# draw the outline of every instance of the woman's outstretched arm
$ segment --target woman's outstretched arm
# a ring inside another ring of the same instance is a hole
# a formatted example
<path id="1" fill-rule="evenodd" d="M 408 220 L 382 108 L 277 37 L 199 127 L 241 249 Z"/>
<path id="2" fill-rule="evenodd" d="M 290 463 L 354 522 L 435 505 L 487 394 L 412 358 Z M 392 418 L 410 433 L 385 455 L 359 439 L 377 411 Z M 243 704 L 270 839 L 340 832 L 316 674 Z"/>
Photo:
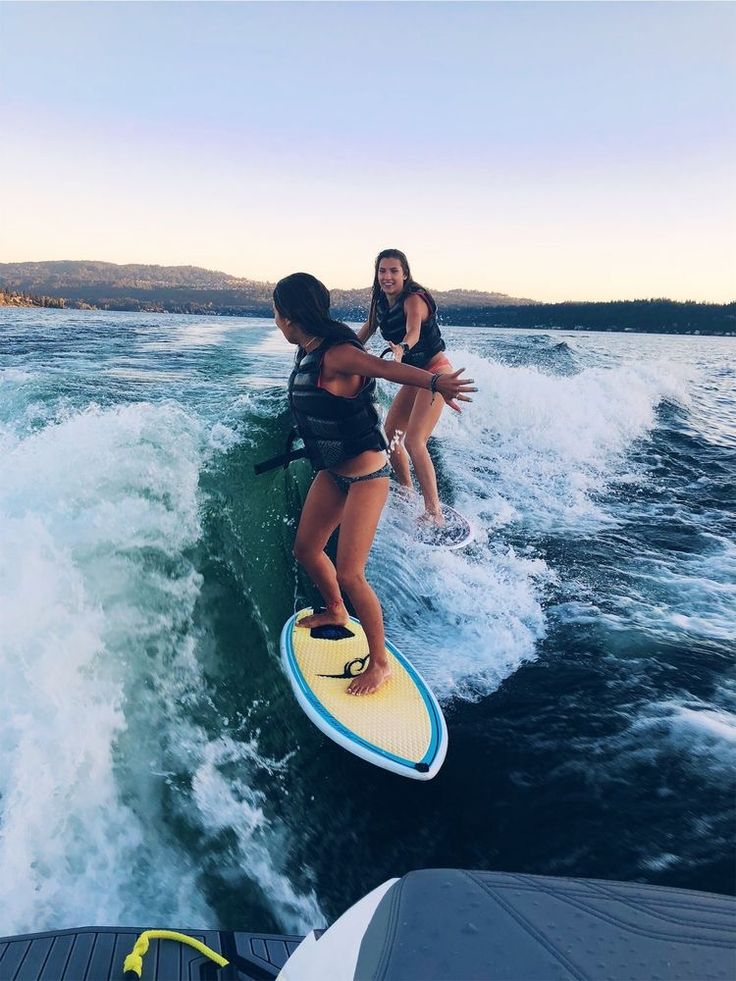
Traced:
<path id="1" fill-rule="evenodd" d="M 444 399 L 446 403 L 457 411 L 461 411 L 455 400 L 472 402 L 466 393 L 477 391 L 472 379 L 459 377 L 465 369 L 461 368 L 454 372 L 433 374 L 427 371 L 397 362 L 386 361 L 362 351 L 350 344 L 341 344 L 330 348 L 326 353 L 323 362 L 329 370 L 342 374 L 381 378 L 394 382 L 428 390 L 432 389 L 432 379 L 436 378 L 435 389 Z"/>
<path id="2" fill-rule="evenodd" d="M 429 315 L 429 308 L 426 302 L 417 294 L 412 294 L 404 301 L 404 310 L 406 322 L 406 333 L 402 341 L 396 344 L 388 340 L 389 346 L 396 360 L 401 361 L 404 354 L 403 344 L 407 344 L 410 349 L 416 345 L 420 338 L 421 324 Z"/>

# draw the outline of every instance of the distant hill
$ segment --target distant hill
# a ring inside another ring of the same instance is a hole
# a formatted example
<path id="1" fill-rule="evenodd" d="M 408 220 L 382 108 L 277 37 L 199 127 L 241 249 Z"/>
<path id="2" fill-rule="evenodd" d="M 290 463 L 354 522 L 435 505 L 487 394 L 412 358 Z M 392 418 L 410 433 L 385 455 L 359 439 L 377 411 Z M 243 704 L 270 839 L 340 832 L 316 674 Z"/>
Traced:
<path id="1" fill-rule="evenodd" d="M 193 266 L 122 265 L 93 261 L 64 261 L 9 263 L 0 264 L 0 289 L 6 292 L 36 297 L 63 298 L 66 306 L 90 306 L 95 308 L 263 316 L 271 316 L 273 284 L 251 280 Z M 441 308 L 447 305 L 469 308 L 529 304 L 531 300 L 510 297 L 503 294 L 461 290 L 432 292 Z M 365 316 L 369 302 L 370 288 L 349 290 L 331 290 L 332 306 L 338 316 L 355 320 Z"/>
<path id="2" fill-rule="evenodd" d="M 271 317 L 273 284 L 232 276 L 225 273 L 192 266 L 123 265 L 93 261 L 50 261 L 0 264 L 0 306 L 35 306 L 219 315 Z M 544 304 L 503 294 L 458 289 L 432 292 L 438 304 L 441 323 L 448 325 L 556 329 L 730 335 L 736 333 L 736 304 L 710 304 L 654 299 L 605 302 Z M 371 289 L 331 290 L 333 315 L 341 319 L 360 323 L 367 313 Z"/>

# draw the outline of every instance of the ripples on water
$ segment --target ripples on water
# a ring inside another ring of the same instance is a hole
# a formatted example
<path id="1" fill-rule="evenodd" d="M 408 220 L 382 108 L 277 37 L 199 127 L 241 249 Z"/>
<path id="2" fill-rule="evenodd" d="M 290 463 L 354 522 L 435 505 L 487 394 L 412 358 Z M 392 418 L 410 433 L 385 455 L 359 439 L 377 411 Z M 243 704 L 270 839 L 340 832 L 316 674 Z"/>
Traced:
<path id="1" fill-rule="evenodd" d="M 736 523 L 736 401 L 732 339 L 448 329 L 450 355 L 476 378 L 481 392 L 460 417 L 445 412 L 432 443 L 442 495 L 469 516 L 479 534 L 463 553 L 441 553 L 412 541 L 404 504 L 391 498 L 369 564 L 392 638 L 417 664 L 443 700 L 450 730 L 450 754 L 438 779 L 417 787 L 360 762 L 324 739 L 299 711 L 277 664 L 279 629 L 296 603 L 314 598 L 289 554 L 308 474 L 304 463 L 255 479 L 251 464 L 280 451 L 288 428 L 283 391 L 293 352 L 268 321 L 7 309 L 0 313 L 0 539 L 0 683 L 8 701 L 0 723 L 0 847 L 3 932 L 99 923 L 150 921 L 296 931 L 319 925 L 382 880 L 413 867 L 446 865 L 645 880 L 729 892 L 735 755 Z M 380 384 L 384 406 L 393 388 Z"/>

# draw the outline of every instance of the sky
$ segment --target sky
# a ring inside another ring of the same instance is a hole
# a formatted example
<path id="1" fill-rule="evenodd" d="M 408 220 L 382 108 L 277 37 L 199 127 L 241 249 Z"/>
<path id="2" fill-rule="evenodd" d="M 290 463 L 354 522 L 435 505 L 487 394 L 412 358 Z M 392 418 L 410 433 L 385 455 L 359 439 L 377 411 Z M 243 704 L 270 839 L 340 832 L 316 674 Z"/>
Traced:
<path id="1" fill-rule="evenodd" d="M 297 270 L 311 271 L 333 289 L 367 286 L 377 251 L 392 246 L 407 252 L 415 278 L 434 289 L 479 289 L 544 301 L 663 297 L 728 303 L 736 294 L 736 3 L 520 2 L 21 3 L 0 1 L 0 262 L 76 259 L 200 266 L 267 282 Z"/>

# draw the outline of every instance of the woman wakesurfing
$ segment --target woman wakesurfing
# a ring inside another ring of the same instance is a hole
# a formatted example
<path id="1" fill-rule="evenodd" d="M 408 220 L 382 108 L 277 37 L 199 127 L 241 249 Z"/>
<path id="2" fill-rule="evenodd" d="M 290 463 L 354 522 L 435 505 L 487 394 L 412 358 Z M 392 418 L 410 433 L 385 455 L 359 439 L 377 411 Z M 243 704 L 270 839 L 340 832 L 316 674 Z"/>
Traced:
<path id="1" fill-rule="evenodd" d="M 432 374 L 441 373 L 456 377 L 445 351 L 446 346 L 437 322 L 437 306 L 430 293 L 413 279 L 406 255 L 398 249 L 385 249 L 378 254 L 375 263 L 369 317 L 356 336 L 364 344 L 378 329 L 398 362 L 421 369 Z M 456 409 L 451 400 L 434 400 L 426 387 L 409 382 L 403 383 L 388 412 L 386 422 L 391 465 L 402 487 L 413 490 L 409 462 L 410 458 L 422 492 L 425 508 L 424 521 L 443 526 L 444 518 L 438 494 L 436 474 L 427 446 L 428 440 L 439 420 L 445 402 Z"/>
<path id="2" fill-rule="evenodd" d="M 446 404 L 461 412 L 459 401 L 472 401 L 468 393 L 476 391 L 472 379 L 461 378 L 464 369 L 449 372 L 431 371 L 399 361 L 387 362 L 366 352 L 361 341 L 348 326 L 331 318 L 329 290 L 312 275 L 297 272 L 279 281 L 273 292 L 275 323 L 288 341 L 297 346 L 295 364 L 288 383 L 288 397 L 294 421 L 316 473 L 305 500 L 294 544 L 294 556 L 307 572 L 323 598 L 325 610 L 299 620 L 299 626 L 311 628 L 349 623 L 343 592 L 349 597 L 366 636 L 370 655 L 368 667 L 350 682 L 347 691 L 355 696 L 373 693 L 387 680 L 390 672 L 386 656 L 383 619 L 380 602 L 365 576 L 366 563 L 389 489 L 387 454 L 389 443 L 378 413 L 375 393 L 377 377 L 395 382 L 416 393 L 424 394 L 429 404 Z M 335 565 L 324 551 L 328 541 L 338 525 L 340 529 Z"/>

